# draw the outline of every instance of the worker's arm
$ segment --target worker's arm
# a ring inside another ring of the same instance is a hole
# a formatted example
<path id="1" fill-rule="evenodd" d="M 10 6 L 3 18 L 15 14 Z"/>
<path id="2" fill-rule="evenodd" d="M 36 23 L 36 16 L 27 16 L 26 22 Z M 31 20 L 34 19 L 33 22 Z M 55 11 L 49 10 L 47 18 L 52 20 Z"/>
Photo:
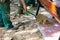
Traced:
<path id="1" fill-rule="evenodd" d="M 0 0 L 0 2 L 5 2 L 7 0 Z"/>
<path id="2" fill-rule="evenodd" d="M 25 11 L 27 10 L 27 6 L 26 5 L 25 0 L 21 0 L 23 7 Z"/>

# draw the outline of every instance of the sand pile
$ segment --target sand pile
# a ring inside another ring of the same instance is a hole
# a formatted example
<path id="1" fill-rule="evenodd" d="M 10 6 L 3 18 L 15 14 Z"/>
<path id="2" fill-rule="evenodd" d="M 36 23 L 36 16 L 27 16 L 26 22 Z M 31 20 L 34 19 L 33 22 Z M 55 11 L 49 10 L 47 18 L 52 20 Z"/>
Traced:
<path id="1" fill-rule="evenodd" d="M 44 16 L 46 15 L 40 14 L 38 16 L 37 14 L 36 21 L 37 22 L 41 25 L 46 26 L 52 26 L 54 24 L 52 22 L 48 20 L 48 17 Z"/>

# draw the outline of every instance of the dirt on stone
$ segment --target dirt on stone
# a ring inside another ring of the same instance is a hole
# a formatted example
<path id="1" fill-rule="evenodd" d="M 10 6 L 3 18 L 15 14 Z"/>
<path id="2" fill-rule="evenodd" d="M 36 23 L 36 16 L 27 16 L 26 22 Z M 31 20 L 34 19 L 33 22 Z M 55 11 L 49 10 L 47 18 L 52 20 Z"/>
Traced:
<path id="1" fill-rule="evenodd" d="M 1 27 L 0 28 L 0 40 L 3 40 L 3 37 L 6 31 L 5 28 Z"/>
<path id="2" fill-rule="evenodd" d="M 25 30 L 18 32 L 14 35 L 12 39 L 15 40 L 43 40 L 43 39 L 39 31 L 37 30 L 39 29 L 34 29 L 32 30 Z"/>
<path id="3" fill-rule="evenodd" d="M 37 14 L 36 23 L 37 21 L 40 25 L 45 26 L 53 26 L 54 25 L 53 22 L 49 21 L 48 18 L 49 17 L 44 16 L 46 15 L 40 14 L 38 16 Z"/>
<path id="4" fill-rule="evenodd" d="M 4 36 L 4 40 L 43 40 L 43 37 L 41 33 L 37 27 L 38 26 L 34 25 L 35 24 L 31 22 L 31 23 L 26 24 L 28 25 L 23 25 L 19 27 L 19 29 L 14 32 L 14 30 L 13 30 L 10 32 L 5 33 Z"/>

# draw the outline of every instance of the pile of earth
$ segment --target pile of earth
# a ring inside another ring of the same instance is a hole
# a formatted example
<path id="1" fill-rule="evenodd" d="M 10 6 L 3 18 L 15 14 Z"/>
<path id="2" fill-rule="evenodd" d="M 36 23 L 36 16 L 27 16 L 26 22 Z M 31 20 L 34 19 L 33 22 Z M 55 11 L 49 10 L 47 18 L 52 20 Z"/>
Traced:
<path id="1" fill-rule="evenodd" d="M 42 14 L 38 14 L 36 18 L 36 22 L 43 26 L 53 26 L 54 25 L 53 22 L 48 19 L 48 17 Z"/>

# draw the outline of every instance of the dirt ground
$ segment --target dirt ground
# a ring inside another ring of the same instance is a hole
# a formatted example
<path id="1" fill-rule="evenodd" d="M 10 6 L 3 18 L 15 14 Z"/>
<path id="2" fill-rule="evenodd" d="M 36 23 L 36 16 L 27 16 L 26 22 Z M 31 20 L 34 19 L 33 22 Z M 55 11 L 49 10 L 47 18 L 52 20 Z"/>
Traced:
<path id="1" fill-rule="evenodd" d="M 10 17 L 11 17 L 11 21 L 12 21 L 13 25 L 20 25 L 21 23 L 25 23 L 26 21 L 27 23 L 23 25 L 23 24 L 19 28 L 18 30 L 9 30 L 7 31 L 7 30 L 6 31 L 4 27 L 0 27 L 0 40 L 43 40 L 42 34 L 40 32 L 38 29 L 35 23 L 35 19 L 34 16 L 30 15 L 29 16 L 26 16 L 26 15 L 20 15 L 20 18 L 15 16 L 17 14 L 18 11 L 17 11 L 18 9 L 17 9 L 17 6 L 14 6 L 13 4 L 11 4 L 13 6 L 11 7 L 11 14 Z M 46 12 L 46 10 L 43 9 L 43 8 L 39 8 L 42 9 L 39 11 L 39 13 L 42 13 L 48 17 L 51 18 L 51 15 L 50 14 L 47 14 L 48 12 Z M 34 11 L 34 14 L 35 14 L 36 10 Z M 43 11 L 45 11 L 43 12 Z M 17 15 L 17 16 L 19 16 Z M 15 7 L 15 8 L 14 8 Z M 13 8 L 13 9 L 12 8 Z M 31 10 L 32 11 L 32 10 Z M 18 19 L 18 20 L 17 20 Z"/>
<path id="2" fill-rule="evenodd" d="M 13 20 L 12 21 L 14 25 L 21 24 L 19 23 L 27 22 L 27 23 L 23 25 L 23 24 L 20 26 L 18 30 L 7 30 L 9 31 L 5 30 L 5 28 L 4 27 L 0 27 L 0 40 L 43 40 L 43 39 L 42 35 L 37 27 L 37 25 L 35 25 L 35 20 L 33 16 L 23 16 L 25 15 L 21 16 L 23 17 L 17 18 Z M 18 19 L 18 21 L 16 20 Z M 21 20 L 20 21 L 20 19 L 21 19 Z M 32 21 L 32 19 L 33 19 L 33 20 Z M 29 23 L 29 21 L 30 21 L 30 22 Z"/>

